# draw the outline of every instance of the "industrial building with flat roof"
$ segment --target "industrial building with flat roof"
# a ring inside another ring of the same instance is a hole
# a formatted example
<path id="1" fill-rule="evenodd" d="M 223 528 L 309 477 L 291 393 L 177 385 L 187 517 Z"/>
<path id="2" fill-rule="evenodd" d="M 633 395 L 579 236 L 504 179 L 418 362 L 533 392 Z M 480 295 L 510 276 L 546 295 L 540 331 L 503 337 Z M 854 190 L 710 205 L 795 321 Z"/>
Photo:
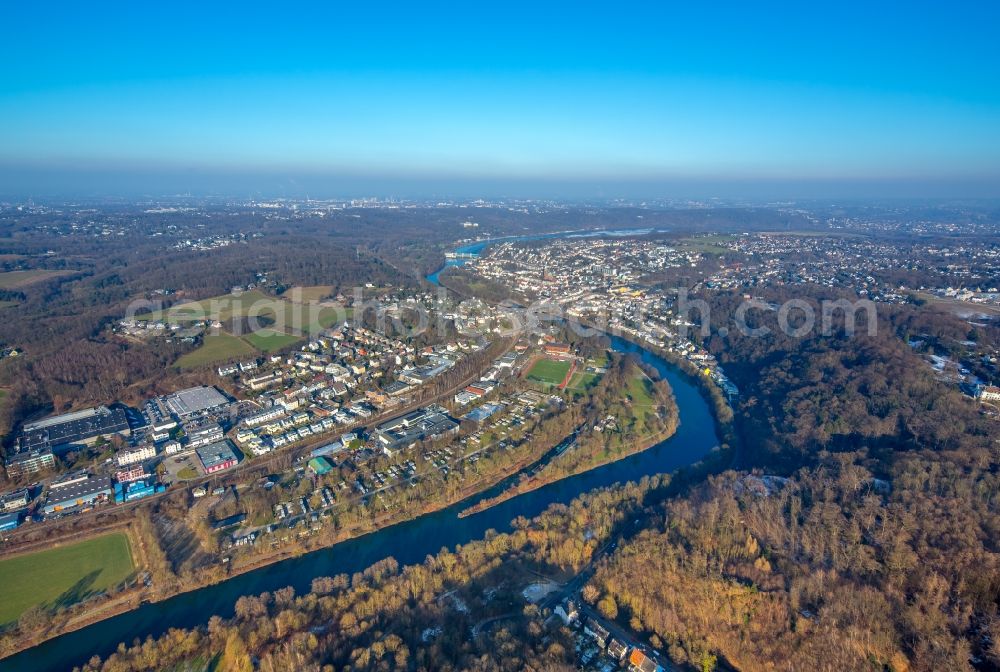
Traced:
<path id="1" fill-rule="evenodd" d="M 495 403 L 488 403 L 474 409 L 465 415 L 463 419 L 478 423 L 487 419 L 499 411 L 503 409 L 503 405 Z"/>
<path id="2" fill-rule="evenodd" d="M 126 414 L 122 407 L 98 407 L 53 417 L 24 425 L 19 442 L 22 451 L 40 450 L 75 443 L 88 443 L 100 436 L 116 434 L 129 435 L 130 430 Z"/>
<path id="3" fill-rule="evenodd" d="M 187 416 L 224 405 L 228 403 L 228 399 L 214 387 L 198 386 L 179 391 L 164 398 L 164 403 L 170 412 L 182 418 Z"/>
<path id="4" fill-rule="evenodd" d="M 342 441 L 337 441 L 312 450 L 310 453 L 310 457 L 331 456 L 343 451 L 348 447 Z"/>
<path id="5" fill-rule="evenodd" d="M 443 408 L 435 405 L 420 409 L 386 422 L 378 426 L 376 430 L 377 438 L 384 451 L 392 451 L 411 446 L 420 441 L 458 430 L 459 425 L 447 415 Z"/>
<path id="6" fill-rule="evenodd" d="M 112 499 L 113 495 L 111 480 L 110 476 L 92 476 L 88 474 L 81 474 L 57 483 L 53 483 L 49 490 L 47 500 L 43 508 L 46 515 L 74 508 L 81 508 Z"/>
<path id="7" fill-rule="evenodd" d="M 209 474 L 235 466 L 238 462 L 238 458 L 231 445 L 228 440 L 221 441 L 197 448 L 195 452 L 201 462 L 206 473 Z"/>

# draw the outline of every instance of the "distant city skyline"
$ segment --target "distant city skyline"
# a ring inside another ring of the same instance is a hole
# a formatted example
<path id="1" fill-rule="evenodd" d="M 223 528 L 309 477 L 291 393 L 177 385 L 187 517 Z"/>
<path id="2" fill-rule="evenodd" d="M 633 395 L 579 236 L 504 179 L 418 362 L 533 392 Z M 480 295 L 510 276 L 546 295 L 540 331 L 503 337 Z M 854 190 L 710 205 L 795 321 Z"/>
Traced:
<path id="1" fill-rule="evenodd" d="M 1000 197 L 1000 56 L 994 47 L 1000 9 L 992 3 L 910 3 L 899 9 L 848 3 L 819 7 L 791 3 L 712 5 L 706 8 L 579 4 L 543 9 L 530 4 L 452 8 L 422 4 L 366 8 L 329 5 L 293 12 L 270 5 L 144 7 L 104 3 L 50 8 L 21 5 L 8 8 L 0 74 L 0 194 L 264 193 L 270 195 L 448 195 L 690 197 Z"/>

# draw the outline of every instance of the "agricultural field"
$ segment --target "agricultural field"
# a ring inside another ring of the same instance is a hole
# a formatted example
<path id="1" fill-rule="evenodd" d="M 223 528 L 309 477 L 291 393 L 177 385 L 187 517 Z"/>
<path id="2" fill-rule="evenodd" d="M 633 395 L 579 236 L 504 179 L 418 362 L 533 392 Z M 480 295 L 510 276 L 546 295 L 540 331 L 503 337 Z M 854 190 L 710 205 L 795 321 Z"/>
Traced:
<path id="1" fill-rule="evenodd" d="M 242 338 L 259 351 L 267 353 L 281 349 L 303 340 L 301 337 L 267 329 L 263 329 L 246 335 Z"/>
<path id="2" fill-rule="evenodd" d="M 111 533 L 69 545 L 0 560 L 0 574 L 3 578 L 0 588 L 0 624 L 15 622 L 23 612 L 35 606 L 51 609 L 68 606 L 119 584 L 132 574 L 134 566 L 128 537 L 123 533 Z"/>
<path id="3" fill-rule="evenodd" d="M 236 294 L 223 295 L 202 300 L 180 303 L 163 310 L 137 316 L 136 319 L 142 321 L 162 321 L 170 323 L 187 322 L 208 319 L 226 322 L 234 317 L 243 317 L 252 312 L 257 315 L 263 315 L 268 313 L 267 305 L 273 303 L 284 304 L 282 300 L 271 297 L 257 290 Z"/>
<path id="4" fill-rule="evenodd" d="M 571 361 L 566 361 L 541 358 L 532 366 L 527 375 L 528 379 L 534 381 L 552 385 L 559 385 L 565 378 L 571 367 Z"/>
<path id="5" fill-rule="evenodd" d="M 138 321 L 163 321 L 169 323 L 187 323 L 204 320 L 220 321 L 226 327 L 231 327 L 233 321 L 243 317 L 265 318 L 260 321 L 278 331 L 313 334 L 352 316 L 351 309 L 329 304 L 309 303 L 308 296 L 327 295 L 329 287 L 305 287 L 300 301 L 293 301 L 271 296 L 255 290 L 237 295 L 225 295 L 202 300 L 182 303 L 163 310 L 137 316 Z"/>
<path id="6" fill-rule="evenodd" d="M 73 275 L 75 271 L 44 270 L 46 269 L 35 269 L 31 270 L 22 270 L 16 271 L 0 272 L 0 289 L 15 289 L 27 286 L 34 283 L 51 278 L 69 275 Z"/>
<path id="7" fill-rule="evenodd" d="M 223 332 L 214 334 L 209 334 L 204 337 L 202 346 L 182 356 L 177 360 L 176 365 L 182 369 L 189 369 L 217 362 L 226 361 L 233 358 L 245 356 L 253 356 L 257 354 L 255 349 L 247 341 Z"/>
<path id="8" fill-rule="evenodd" d="M 262 316 L 272 319 L 274 324 L 268 325 L 276 330 L 309 335 L 317 335 L 319 331 L 350 318 L 353 313 L 352 309 L 332 304 L 309 304 L 273 299 L 271 303 L 257 312 Z"/>
<path id="9" fill-rule="evenodd" d="M 307 303 L 315 301 L 320 301 L 329 296 L 333 290 L 333 286 L 329 285 L 321 285 L 319 286 L 310 286 L 294 287 L 289 289 L 282 293 L 282 298 L 293 302 L 302 303 Z"/>
<path id="10" fill-rule="evenodd" d="M 314 321 L 317 325 L 325 329 L 339 323 L 353 318 L 353 308 L 346 308 L 339 306 L 333 307 L 327 306 L 322 308 L 315 316 Z"/>

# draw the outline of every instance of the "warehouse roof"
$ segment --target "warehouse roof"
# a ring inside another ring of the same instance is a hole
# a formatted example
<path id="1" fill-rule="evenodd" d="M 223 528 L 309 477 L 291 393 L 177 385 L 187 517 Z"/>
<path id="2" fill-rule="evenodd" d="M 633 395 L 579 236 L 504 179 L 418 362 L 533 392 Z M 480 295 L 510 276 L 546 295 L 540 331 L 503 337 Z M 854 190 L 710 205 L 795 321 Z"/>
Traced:
<path id="1" fill-rule="evenodd" d="M 226 404 L 229 400 L 214 387 L 198 386 L 179 391 L 166 397 L 164 401 L 171 412 L 181 417 Z"/>
<path id="2" fill-rule="evenodd" d="M 90 499 L 104 492 L 111 493 L 111 479 L 107 476 L 93 476 L 86 479 L 73 481 L 63 485 L 53 485 L 49 490 L 47 501 L 49 505 Z"/>
<path id="3" fill-rule="evenodd" d="M 120 407 L 110 408 L 101 406 L 94 408 L 50 418 L 24 426 L 21 441 L 22 449 L 31 449 L 66 444 L 89 439 L 105 434 L 112 434 L 127 431 L 129 427 L 125 411 Z"/>
<path id="4" fill-rule="evenodd" d="M 430 406 L 391 420 L 378 426 L 377 436 L 385 448 L 393 449 L 448 432 L 457 428 L 458 424 L 450 418 L 440 406 Z"/>
<path id="5" fill-rule="evenodd" d="M 204 467 L 208 469 L 217 464 L 230 460 L 236 460 L 237 458 L 228 440 L 225 440 L 216 442 L 197 448 L 196 452 Z"/>

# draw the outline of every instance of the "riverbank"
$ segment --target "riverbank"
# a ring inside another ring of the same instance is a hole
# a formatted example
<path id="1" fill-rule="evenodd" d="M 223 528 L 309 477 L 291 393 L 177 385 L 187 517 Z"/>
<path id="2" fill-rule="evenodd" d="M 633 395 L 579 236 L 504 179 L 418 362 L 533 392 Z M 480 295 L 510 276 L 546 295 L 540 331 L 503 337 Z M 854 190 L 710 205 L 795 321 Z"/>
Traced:
<path id="1" fill-rule="evenodd" d="M 581 326 L 600 331 L 630 344 L 638 350 L 651 354 L 661 359 L 681 372 L 700 390 L 702 395 L 712 406 L 712 417 L 716 433 L 722 441 L 721 450 L 723 461 L 731 468 L 740 468 L 740 460 L 742 453 L 742 440 L 735 422 L 735 414 L 729 401 L 719 387 L 692 362 L 667 349 L 640 339 L 631 334 L 619 330 L 609 331 L 607 325 L 601 326 L 585 321 L 580 321 Z"/>
<path id="2" fill-rule="evenodd" d="M 87 605 L 81 612 L 72 614 L 63 625 L 54 624 L 32 637 L 18 640 L 0 651 L 0 660 L 17 654 L 64 635 L 72 633 L 110 618 L 123 615 L 141 606 L 167 601 L 182 595 L 195 592 L 303 555 L 329 549 L 345 542 L 361 538 L 389 527 L 440 511 L 485 491 L 534 463 L 532 459 L 527 458 L 514 464 L 513 468 L 492 478 L 484 478 L 458 491 L 453 497 L 403 513 L 395 512 L 377 516 L 371 520 L 371 526 L 356 527 L 342 531 L 328 541 L 318 545 L 292 549 L 282 549 L 251 558 L 248 562 L 228 565 L 226 573 L 221 576 L 212 575 L 202 580 L 186 583 L 170 591 L 150 591 L 141 589 L 132 589 L 109 595 L 107 599 Z"/>
<path id="3" fill-rule="evenodd" d="M 655 382 L 650 374 L 656 375 L 655 370 L 644 370 L 643 366 L 621 360 L 616 365 L 628 376 L 617 386 L 606 387 L 601 383 L 592 392 L 590 403 L 599 405 L 592 412 L 591 420 L 576 428 L 572 436 L 557 447 L 554 455 L 542 460 L 538 468 L 522 475 L 520 479 L 495 497 L 483 499 L 460 513 L 459 517 L 473 515 L 505 501 L 555 482 L 607 465 L 644 451 L 674 435 L 679 425 L 679 411 L 671 389 L 664 381 Z M 639 422 L 646 431 L 637 436 L 630 434 Z"/>
<path id="4" fill-rule="evenodd" d="M 556 474 L 528 476 L 496 496 L 482 500 L 458 513 L 458 517 L 463 518 L 477 514 L 510 500 L 551 484 L 624 459 L 647 450 L 667 439 L 675 433 L 675 427 L 642 439 L 635 444 L 636 449 L 615 455 L 598 458 L 593 462 L 564 474 Z"/>

